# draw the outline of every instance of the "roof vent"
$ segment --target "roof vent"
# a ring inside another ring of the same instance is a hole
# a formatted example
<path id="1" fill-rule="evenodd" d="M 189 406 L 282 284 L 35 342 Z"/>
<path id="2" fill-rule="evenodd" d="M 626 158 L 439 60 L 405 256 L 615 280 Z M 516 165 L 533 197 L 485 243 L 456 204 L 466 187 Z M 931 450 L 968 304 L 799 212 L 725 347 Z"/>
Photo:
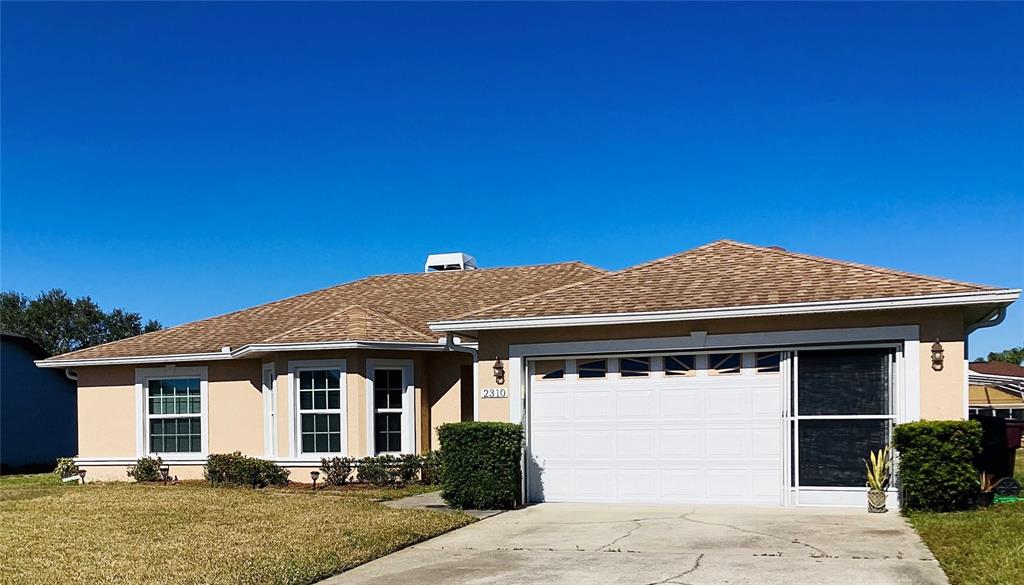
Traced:
<path id="1" fill-rule="evenodd" d="M 430 254 L 427 258 L 424 267 L 424 272 L 445 271 L 474 270 L 478 268 L 475 258 L 467 254 L 460 252 L 452 253 Z"/>
<path id="2" fill-rule="evenodd" d="M 784 247 L 776 245 L 771 245 L 773 246 L 768 246 L 768 249 L 780 251 L 787 251 Z"/>

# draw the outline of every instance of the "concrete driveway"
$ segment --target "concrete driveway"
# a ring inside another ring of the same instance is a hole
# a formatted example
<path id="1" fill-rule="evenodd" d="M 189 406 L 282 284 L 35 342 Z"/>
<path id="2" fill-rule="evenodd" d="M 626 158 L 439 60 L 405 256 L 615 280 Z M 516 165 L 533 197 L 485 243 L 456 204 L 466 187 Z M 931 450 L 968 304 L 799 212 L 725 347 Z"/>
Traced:
<path id="1" fill-rule="evenodd" d="M 942 570 L 916 534 L 896 512 L 873 516 L 859 510 L 823 509 L 774 509 L 726 507 L 683 507 L 612 505 L 543 504 L 495 516 L 356 568 L 323 582 L 330 585 L 357 584 L 592 584 L 658 585 L 748 584 L 935 585 L 948 583 Z"/>

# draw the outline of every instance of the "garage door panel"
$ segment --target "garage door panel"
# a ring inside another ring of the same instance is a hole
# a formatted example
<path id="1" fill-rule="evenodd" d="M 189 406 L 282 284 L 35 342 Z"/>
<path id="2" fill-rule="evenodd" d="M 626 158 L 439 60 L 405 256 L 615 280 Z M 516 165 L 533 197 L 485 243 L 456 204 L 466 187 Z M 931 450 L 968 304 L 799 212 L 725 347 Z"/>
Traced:
<path id="1" fill-rule="evenodd" d="M 711 388 L 706 393 L 706 401 L 705 416 L 709 419 L 725 419 L 748 418 L 750 414 L 750 399 L 749 392 L 743 389 L 731 388 Z"/>
<path id="2" fill-rule="evenodd" d="M 660 452 L 664 458 L 680 458 L 703 459 L 706 453 L 705 444 L 705 438 L 702 433 L 696 429 L 671 429 L 659 431 Z"/>
<path id="3" fill-rule="evenodd" d="M 654 415 L 656 411 L 655 404 L 654 392 L 650 390 L 635 390 L 631 389 L 621 391 L 616 394 L 616 414 L 620 419 L 641 418 L 646 419 Z"/>
<path id="4" fill-rule="evenodd" d="M 736 428 L 734 429 L 708 429 L 705 434 L 707 447 L 707 454 L 712 457 L 742 459 L 749 458 L 751 443 L 749 435 L 745 429 Z"/>
<path id="5" fill-rule="evenodd" d="M 648 468 L 644 469 L 631 469 L 626 472 L 620 469 L 617 478 L 618 495 L 625 499 L 637 499 L 649 501 L 657 499 L 658 495 L 658 483 L 659 470 L 655 468 Z"/>
<path id="6" fill-rule="evenodd" d="M 613 406 L 613 398 L 611 392 L 590 390 L 585 392 L 581 391 L 574 392 L 572 396 L 573 412 L 574 419 L 578 420 L 597 419 L 604 420 L 612 418 Z"/>
<path id="7" fill-rule="evenodd" d="M 578 468 L 573 470 L 574 494 L 583 497 L 592 498 L 613 499 L 616 494 L 613 468 L 609 467 L 601 468 Z"/>
<path id="8" fill-rule="evenodd" d="M 540 424 L 547 422 L 562 422 L 572 420 L 570 393 L 565 390 L 558 391 L 545 388 L 533 392 L 531 397 L 532 405 L 532 416 L 535 423 Z"/>
<path id="9" fill-rule="evenodd" d="M 676 501 L 703 501 L 706 497 L 706 473 L 702 470 L 682 470 L 666 469 L 661 472 L 662 495 L 664 499 Z"/>
<path id="10" fill-rule="evenodd" d="M 781 416 L 782 406 L 781 394 L 776 386 L 781 385 L 781 380 L 777 380 L 775 388 L 760 388 L 752 390 L 752 416 L 762 418 L 772 418 L 777 419 Z"/>
<path id="11" fill-rule="evenodd" d="M 614 449 L 614 432 L 610 430 L 579 430 L 572 433 L 572 452 L 576 459 L 607 459 L 609 455 Z"/>
<path id="12" fill-rule="evenodd" d="M 782 436 L 780 432 L 777 428 L 769 428 L 767 429 L 751 429 L 749 433 L 751 440 L 751 454 L 758 458 L 762 458 L 777 462 L 781 456 L 782 452 Z"/>
<path id="13" fill-rule="evenodd" d="M 657 451 L 656 433 L 652 430 L 626 430 L 624 431 L 618 431 L 615 435 L 615 455 L 621 458 L 651 458 Z"/>
<path id="14" fill-rule="evenodd" d="M 676 388 L 659 390 L 659 417 L 663 419 L 697 419 L 702 417 L 703 411 L 703 393 L 696 388 L 692 389 L 683 389 Z"/>
<path id="15" fill-rule="evenodd" d="M 537 430 L 531 433 L 531 452 L 537 454 L 543 454 L 543 457 L 552 458 L 561 458 L 568 459 L 571 455 L 570 431 L 554 429 L 555 430 Z"/>

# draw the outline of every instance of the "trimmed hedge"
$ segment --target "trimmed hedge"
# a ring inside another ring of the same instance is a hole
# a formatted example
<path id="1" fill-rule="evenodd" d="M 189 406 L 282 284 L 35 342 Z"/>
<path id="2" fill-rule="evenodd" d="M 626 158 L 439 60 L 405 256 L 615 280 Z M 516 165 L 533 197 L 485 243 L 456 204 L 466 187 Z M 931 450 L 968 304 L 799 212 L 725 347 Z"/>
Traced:
<path id="1" fill-rule="evenodd" d="M 523 430 L 521 425 L 509 423 L 491 422 L 460 422 L 441 425 L 438 430 L 440 445 L 440 473 L 443 490 L 442 496 L 451 507 L 466 509 L 512 509 L 521 501 L 521 464 L 523 441 Z"/>
<path id="2" fill-rule="evenodd" d="M 901 506 L 902 510 L 949 511 L 966 509 L 973 506 L 979 491 L 979 485 L 974 462 L 981 449 L 982 427 L 977 421 L 921 421 L 897 425 L 894 430 L 893 445 L 899 453 L 899 477 L 901 496 Z"/>
<path id="3" fill-rule="evenodd" d="M 282 486 L 287 484 L 290 471 L 282 468 L 273 462 L 245 456 L 238 452 L 228 454 L 212 454 L 208 456 L 207 463 L 204 467 L 204 477 L 213 485 L 229 485 L 250 486 L 254 488 L 265 487 L 269 485 Z"/>

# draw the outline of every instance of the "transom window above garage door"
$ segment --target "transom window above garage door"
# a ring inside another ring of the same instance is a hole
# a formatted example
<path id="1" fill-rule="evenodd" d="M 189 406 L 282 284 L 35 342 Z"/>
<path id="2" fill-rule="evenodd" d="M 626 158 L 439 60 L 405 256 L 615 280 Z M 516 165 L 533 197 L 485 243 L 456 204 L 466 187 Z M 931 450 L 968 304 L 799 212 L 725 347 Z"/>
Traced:
<path id="1" fill-rule="evenodd" d="M 570 378 L 581 379 L 641 379 L 653 377 L 726 376 L 779 374 L 781 365 L 781 352 L 731 352 L 642 355 L 576 358 L 572 359 L 538 359 L 531 362 L 531 377 L 539 382 L 559 382 Z"/>

